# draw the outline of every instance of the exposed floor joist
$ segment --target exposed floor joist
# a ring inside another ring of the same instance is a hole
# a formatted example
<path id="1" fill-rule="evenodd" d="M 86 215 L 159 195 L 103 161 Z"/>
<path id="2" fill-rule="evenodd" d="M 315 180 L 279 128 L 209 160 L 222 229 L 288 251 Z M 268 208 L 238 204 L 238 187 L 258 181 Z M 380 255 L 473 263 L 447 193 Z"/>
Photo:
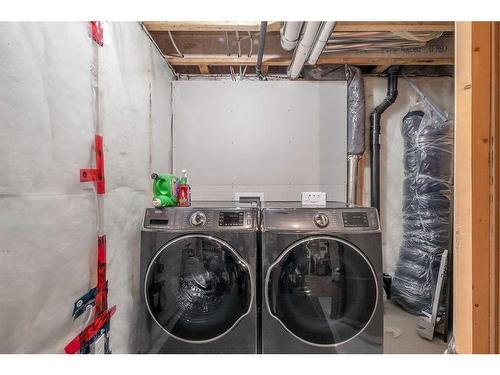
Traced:
<path id="1" fill-rule="evenodd" d="M 323 54 L 318 61 L 316 65 L 327 64 L 343 64 L 366 65 L 388 66 L 397 64 L 404 65 L 454 65 L 454 51 L 452 46 L 445 45 L 438 48 L 431 45 L 429 46 L 416 48 L 408 50 L 404 49 L 397 49 L 389 51 L 384 50 L 378 51 L 348 51 L 329 54 Z M 251 57 L 245 56 L 240 57 L 217 54 L 208 54 L 200 55 L 190 54 L 183 57 L 173 56 L 166 56 L 169 63 L 174 66 L 207 65 L 255 65 L 257 58 L 255 55 Z M 286 66 L 290 64 L 291 58 L 290 54 L 266 54 L 263 58 L 263 66 Z"/>
<path id="2" fill-rule="evenodd" d="M 437 31 L 441 32 L 454 31 L 454 22 L 359 22 L 338 21 L 334 30 L 338 32 L 353 31 Z M 255 21 L 239 22 L 227 22 L 223 21 L 217 22 L 190 22 L 152 21 L 150 22 L 144 22 L 145 27 L 151 32 L 172 31 L 244 31 L 256 32 L 260 30 L 260 22 Z M 281 26 L 282 22 L 269 22 L 267 32 L 278 31 Z"/>
<path id="3" fill-rule="evenodd" d="M 144 26 L 151 32 L 174 31 L 185 31 L 189 32 L 198 31 L 245 31 L 256 32 L 260 30 L 260 22 L 253 21 L 241 22 L 230 22 L 226 21 L 214 22 L 191 22 L 152 21 L 148 22 L 144 22 Z M 279 31 L 282 22 L 269 22 L 268 24 L 267 31 Z"/>

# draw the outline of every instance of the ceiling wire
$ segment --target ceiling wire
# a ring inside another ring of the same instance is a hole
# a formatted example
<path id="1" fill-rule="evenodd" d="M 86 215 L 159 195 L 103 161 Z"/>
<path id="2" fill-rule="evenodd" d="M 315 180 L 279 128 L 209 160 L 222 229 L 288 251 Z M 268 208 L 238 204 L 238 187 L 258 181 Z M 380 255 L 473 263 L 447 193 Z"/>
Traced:
<path id="1" fill-rule="evenodd" d="M 170 30 L 169 29 L 168 34 L 169 36 L 172 43 L 172 44 L 177 52 L 179 56 L 183 58 L 184 56 L 180 51 L 174 40 L 174 39 Z"/>

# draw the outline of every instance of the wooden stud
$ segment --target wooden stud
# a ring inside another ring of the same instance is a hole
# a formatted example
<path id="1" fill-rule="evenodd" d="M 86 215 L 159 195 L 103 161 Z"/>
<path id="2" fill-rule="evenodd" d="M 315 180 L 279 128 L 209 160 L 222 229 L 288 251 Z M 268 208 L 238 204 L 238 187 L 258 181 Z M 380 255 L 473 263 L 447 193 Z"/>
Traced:
<path id="1" fill-rule="evenodd" d="M 459 22 L 457 26 L 456 103 L 455 150 L 455 219 L 454 230 L 455 236 L 454 259 L 454 330 L 457 352 L 462 353 L 493 353 L 499 351 L 499 276 L 500 269 L 499 242 L 499 140 L 499 61 L 500 61 L 498 24 L 490 22 Z"/>
<path id="2" fill-rule="evenodd" d="M 492 51 L 491 104 L 492 102 L 491 127 L 491 138 L 492 152 L 490 160 L 492 181 L 491 180 L 492 188 L 490 191 L 491 207 L 490 212 L 490 255 L 491 283 L 493 292 L 490 295 L 490 326 L 491 330 L 490 353 L 500 353 L 500 138 L 500 34 L 500 23 L 495 21 L 492 25 L 491 47 Z"/>
<path id="3" fill-rule="evenodd" d="M 472 353 L 472 273 L 470 267 L 472 260 L 472 224 L 471 211 L 472 193 L 470 176 L 472 167 L 471 162 L 471 111 L 472 84 L 471 27 L 471 22 L 458 22 L 456 29 L 456 64 L 455 91 L 456 108 L 454 166 L 454 241 L 453 280 L 454 290 L 453 303 L 454 333 L 457 353 Z"/>
<path id="4" fill-rule="evenodd" d="M 489 154 L 490 150 L 490 130 L 491 104 L 490 100 L 491 74 L 491 24 L 487 22 L 472 22 L 472 103 L 471 155 L 472 171 L 471 175 L 473 204 L 472 205 L 472 269 L 473 277 L 472 284 L 473 322 L 472 348 L 474 353 L 489 353 L 489 346 L 490 324 L 489 320 L 490 308 L 490 279 L 489 275 L 490 265 L 489 221 L 490 209 L 489 201 L 490 179 Z"/>

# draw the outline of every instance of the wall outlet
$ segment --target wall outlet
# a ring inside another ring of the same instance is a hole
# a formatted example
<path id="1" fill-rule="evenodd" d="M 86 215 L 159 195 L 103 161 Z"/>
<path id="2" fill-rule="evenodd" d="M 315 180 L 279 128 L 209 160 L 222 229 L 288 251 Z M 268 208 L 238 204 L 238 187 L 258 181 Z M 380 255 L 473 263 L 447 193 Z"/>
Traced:
<path id="1" fill-rule="evenodd" d="M 326 207 L 326 192 L 302 192 L 301 195 L 302 206 L 307 207 Z"/>

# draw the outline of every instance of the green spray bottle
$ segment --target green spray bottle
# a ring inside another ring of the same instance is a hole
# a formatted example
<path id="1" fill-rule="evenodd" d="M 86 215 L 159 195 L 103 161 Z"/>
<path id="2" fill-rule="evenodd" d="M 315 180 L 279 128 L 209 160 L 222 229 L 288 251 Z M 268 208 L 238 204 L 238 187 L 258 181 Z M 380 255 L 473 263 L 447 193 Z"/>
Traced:
<path id="1" fill-rule="evenodd" d="M 176 206 L 177 203 L 179 180 L 176 176 L 168 174 L 160 175 L 154 173 L 150 176 L 153 180 L 153 198 L 152 203 L 154 207 L 165 207 Z"/>

